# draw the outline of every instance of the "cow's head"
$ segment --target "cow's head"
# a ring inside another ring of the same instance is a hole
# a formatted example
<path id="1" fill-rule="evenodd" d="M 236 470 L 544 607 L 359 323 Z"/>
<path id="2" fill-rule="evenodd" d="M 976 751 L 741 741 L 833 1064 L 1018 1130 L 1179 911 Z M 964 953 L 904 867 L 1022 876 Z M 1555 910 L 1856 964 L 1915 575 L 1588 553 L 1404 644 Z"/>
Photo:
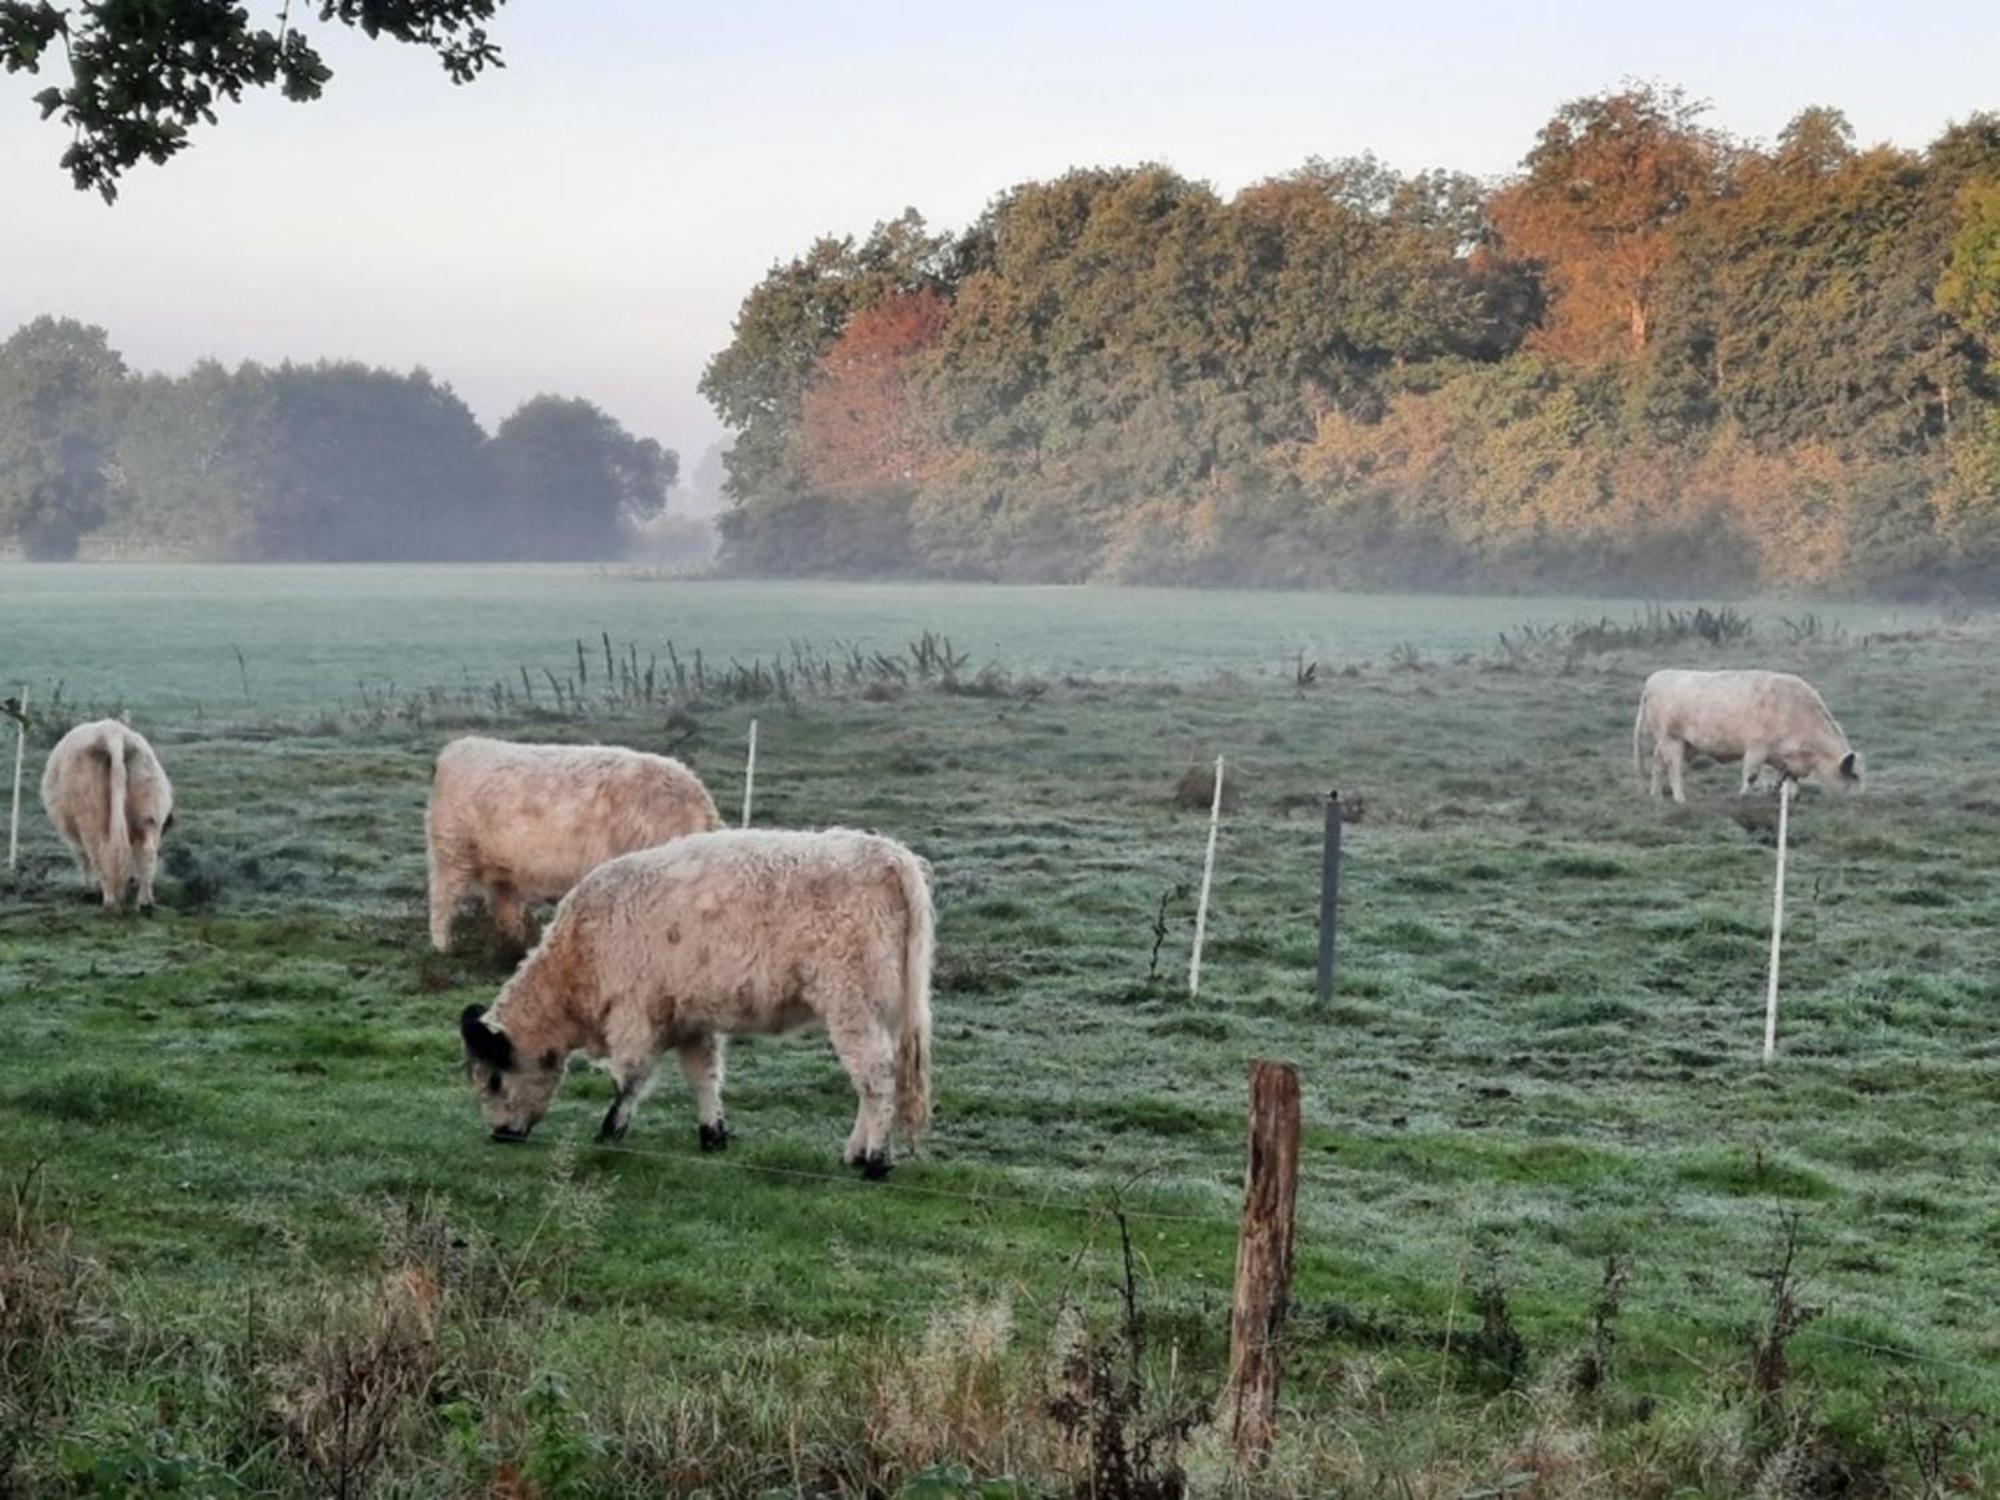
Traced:
<path id="1" fill-rule="evenodd" d="M 524 1142 L 533 1128 L 546 1113 L 566 1073 L 567 1057 L 552 1049 L 535 1058 L 522 1057 L 507 1033 L 487 1023 L 481 1006 L 474 1004 L 462 1011 L 460 1025 L 466 1073 L 473 1086 L 494 1141 L 506 1143 Z"/>

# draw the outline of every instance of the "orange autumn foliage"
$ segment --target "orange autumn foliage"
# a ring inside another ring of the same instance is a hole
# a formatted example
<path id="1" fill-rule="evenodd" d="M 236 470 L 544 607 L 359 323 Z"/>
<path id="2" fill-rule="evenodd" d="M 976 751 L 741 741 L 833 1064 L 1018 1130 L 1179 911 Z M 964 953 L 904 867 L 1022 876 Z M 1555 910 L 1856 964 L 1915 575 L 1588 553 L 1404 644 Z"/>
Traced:
<path id="1" fill-rule="evenodd" d="M 834 496 L 853 497 L 885 488 L 919 484 L 935 472 L 944 456 L 924 435 L 916 419 L 916 404 L 908 388 L 914 362 L 940 340 L 951 310 L 946 300 L 928 288 L 887 297 L 857 313 L 821 360 L 818 377 L 803 399 L 799 431 L 807 478 L 814 487 Z"/>
<path id="2" fill-rule="evenodd" d="M 1531 346 L 1558 358 L 1584 363 L 1644 354 L 1650 340 L 1655 296 L 1672 248 L 1674 221 L 1718 188 L 1722 149 L 1716 137 L 1694 124 L 1700 111 L 1677 92 L 1640 87 L 1567 105 L 1547 127 L 1524 162 L 1526 174 L 1495 195 L 1488 212 L 1509 254 L 1539 263 L 1551 301 L 1542 326 L 1530 339 Z"/>

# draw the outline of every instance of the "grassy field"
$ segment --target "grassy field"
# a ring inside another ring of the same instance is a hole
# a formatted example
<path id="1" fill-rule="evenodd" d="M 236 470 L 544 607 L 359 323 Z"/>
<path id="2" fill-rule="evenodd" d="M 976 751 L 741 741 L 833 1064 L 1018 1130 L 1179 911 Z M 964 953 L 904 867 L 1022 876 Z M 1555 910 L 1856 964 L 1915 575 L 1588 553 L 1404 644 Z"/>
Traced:
<path id="1" fill-rule="evenodd" d="M 617 583 L 576 573 L 0 571 L 0 670 L 84 704 L 127 704 L 175 775 L 180 809 L 158 918 L 109 917 L 77 898 L 60 848 L 32 808 L 21 877 L 0 885 L 0 1174 L 18 1187 L 0 1275 L 0 1492 L 510 1494 L 960 1494 L 1012 1474 L 1017 1491 L 1171 1494 L 1140 1480 L 1178 1465 L 1199 1493 L 1228 1488 L 1217 1434 L 1175 1421 L 1215 1392 L 1224 1361 L 1248 1057 L 1298 1063 L 1308 1122 L 1281 1442 L 1260 1491 L 1391 1496 L 1948 1494 L 2000 1489 L 2000 1442 L 1958 1419 L 2000 1401 L 2000 1039 L 1990 933 L 2000 893 L 2000 700 L 1989 625 L 1857 611 L 1796 632 L 1761 607 L 1751 641 L 1497 645 L 1520 620 L 1636 613 L 1622 604 Z M 732 1056 L 730 1153 L 703 1158 L 678 1083 L 661 1086 L 620 1151 L 589 1144 L 609 1089 L 580 1070 L 529 1148 L 489 1147 L 456 1066 L 455 1013 L 498 989 L 508 963 L 469 921 L 463 950 L 438 961 L 423 943 L 421 813 L 430 755 L 463 725 L 674 749 L 733 807 L 748 717 L 760 718 L 759 823 L 868 825 L 906 840 L 934 862 L 940 912 L 937 1137 L 880 1188 L 837 1171 L 852 1092 L 818 1038 L 743 1041 Z M 1774 807 L 1709 767 L 1686 810 L 1643 801 L 1630 770 L 1631 708 L 1645 670 L 1666 663 L 1764 663 L 1808 672 L 1869 758 L 1871 789 L 1852 799 L 1809 788 L 1797 804 L 1781 1062 L 1758 1066 Z M 747 659 L 800 639 L 894 651 L 924 627 L 951 635 L 988 676 L 839 676 L 788 701 L 645 701 L 599 671 L 556 706 L 490 692 L 522 666 L 569 680 L 578 636 Z M 1348 836 L 1341 989 L 1330 1016 L 1311 1013 L 1321 795 L 1335 783 L 1362 805 Z M 1199 767 L 1221 753 L 1234 767 L 1200 1002 L 1183 985 L 1207 803 Z M 1120 1207 L 1132 1232 L 1144 1394 L 1128 1399 Z M 1327 665 L 1303 688 L 1282 665 L 1298 649 Z M 1789 1222 L 1798 1286 L 1773 1290 Z"/>

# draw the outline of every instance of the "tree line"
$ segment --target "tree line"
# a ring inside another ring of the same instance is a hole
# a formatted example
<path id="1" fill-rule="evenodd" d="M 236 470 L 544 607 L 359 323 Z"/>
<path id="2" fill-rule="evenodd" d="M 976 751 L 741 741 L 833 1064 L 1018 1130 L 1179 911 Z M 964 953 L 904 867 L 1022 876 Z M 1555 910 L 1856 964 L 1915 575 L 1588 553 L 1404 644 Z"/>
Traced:
<path id="1" fill-rule="evenodd" d="M 1839 111 L 1806 109 L 1769 145 L 1732 139 L 1677 89 L 1635 86 L 1565 104 L 1541 130 L 1515 174 L 1496 184 L 1446 170 L 1404 175 L 1369 157 L 1310 163 L 1226 197 L 1161 165 L 1081 170 L 1006 190 L 962 233 L 935 232 L 913 210 L 859 238 L 826 236 L 751 289 L 702 387 L 732 430 L 725 554 L 743 571 L 1222 584 L 1982 589 L 2000 585 L 2000 114 L 1954 123 L 1923 151 L 1860 146 Z"/>
<path id="2" fill-rule="evenodd" d="M 225 366 L 205 360 L 180 376 L 132 373 L 101 328 L 44 316 L 21 327 L 0 346 L 0 536 L 36 560 L 73 557 L 85 537 L 102 531 L 133 539 L 142 550 L 214 560 L 329 561 L 488 559 L 585 560 L 620 556 L 630 533 L 661 514 L 678 469 L 678 456 L 650 438 L 636 437 L 588 400 L 542 395 L 525 402 L 489 435 L 457 394 L 422 370 L 402 373 L 349 362 Z"/>

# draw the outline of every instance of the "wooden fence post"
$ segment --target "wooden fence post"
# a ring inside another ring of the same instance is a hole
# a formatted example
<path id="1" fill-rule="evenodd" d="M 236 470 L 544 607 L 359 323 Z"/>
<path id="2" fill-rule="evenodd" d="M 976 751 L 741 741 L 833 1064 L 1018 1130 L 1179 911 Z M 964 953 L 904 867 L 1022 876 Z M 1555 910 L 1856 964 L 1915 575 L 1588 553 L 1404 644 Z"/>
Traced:
<path id="1" fill-rule="evenodd" d="M 758 725 L 757 720 L 753 718 L 749 725 L 741 828 L 749 828 L 751 820 L 756 766 Z"/>
<path id="2" fill-rule="evenodd" d="M 1297 1071 L 1289 1064 L 1254 1059 L 1249 1065 L 1250 1095 L 1246 1178 L 1232 1309 L 1228 1410 L 1232 1440 L 1239 1466 L 1248 1469 L 1260 1465 L 1270 1452 L 1275 1430 L 1275 1408 L 1282 1366 L 1280 1342 L 1289 1301 L 1301 1124 Z"/>

